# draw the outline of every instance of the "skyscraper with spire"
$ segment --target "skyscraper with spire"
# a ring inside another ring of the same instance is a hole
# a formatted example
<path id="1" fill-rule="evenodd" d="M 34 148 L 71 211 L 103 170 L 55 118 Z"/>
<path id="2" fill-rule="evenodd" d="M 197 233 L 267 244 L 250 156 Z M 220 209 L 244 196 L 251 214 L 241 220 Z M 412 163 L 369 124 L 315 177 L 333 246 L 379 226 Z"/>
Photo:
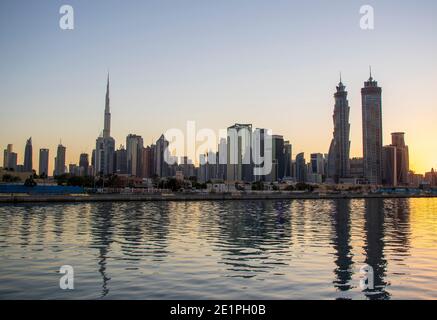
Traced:
<path id="1" fill-rule="evenodd" d="M 361 91 L 362 97 L 362 118 L 363 140 L 363 156 L 364 176 L 370 184 L 382 184 L 382 152 L 383 144 L 382 121 L 382 91 L 381 87 L 378 87 L 378 83 L 373 78 L 371 68 L 370 69 L 370 77 L 364 84 L 364 86 Z"/>
<path id="2" fill-rule="evenodd" d="M 110 106 L 109 87 L 109 74 L 108 72 L 107 83 L 106 93 L 105 104 L 104 125 L 103 136 L 105 138 L 110 138 L 111 120 Z"/>
<path id="3" fill-rule="evenodd" d="M 166 162 L 166 158 L 168 159 L 170 156 L 168 149 L 169 143 L 170 142 L 166 140 L 164 135 L 162 134 L 158 140 L 156 142 L 154 153 L 155 157 L 155 161 L 154 166 L 155 170 L 155 174 L 159 176 L 160 177 L 165 177 L 169 175 L 170 168 L 168 163 Z"/>
<path id="4" fill-rule="evenodd" d="M 111 122 L 110 104 L 109 89 L 109 74 L 108 72 L 107 82 L 105 103 L 104 120 L 104 127 L 102 135 L 96 139 L 95 160 L 95 175 L 108 175 L 114 173 L 114 164 L 115 144 L 115 140 L 110 136 Z"/>
<path id="5" fill-rule="evenodd" d="M 24 160 L 24 171 L 27 172 L 32 172 L 33 168 L 33 152 L 32 143 L 32 139 L 31 137 L 26 141 Z"/>
<path id="6" fill-rule="evenodd" d="M 349 118 L 350 110 L 349 103 L 347 99 L 347 92 L 342 82 L 341 75 L 340 76 L 340 81 L 336 89 L 336 93 L 334 94 L 335 102 L 333 118 L 334 127 L 333 138 L 330 146 L 328 160 L 328 177 L 330 181 L 337 183 L 339 182 L 340 178 L 345 178 L 350 176 L 350 128 Z"/>
<path id="7" fill-rule="evenodd" d="M 66 168 L 65 164 L 66 160 L 66 147 L 61 144 L 63 143 L 60 142 L 57 148 L 57 154 L 55 158 L 55 166 L 53 175 L 55 176 L 59 176 L 65 174 L 66 172 Z"/>

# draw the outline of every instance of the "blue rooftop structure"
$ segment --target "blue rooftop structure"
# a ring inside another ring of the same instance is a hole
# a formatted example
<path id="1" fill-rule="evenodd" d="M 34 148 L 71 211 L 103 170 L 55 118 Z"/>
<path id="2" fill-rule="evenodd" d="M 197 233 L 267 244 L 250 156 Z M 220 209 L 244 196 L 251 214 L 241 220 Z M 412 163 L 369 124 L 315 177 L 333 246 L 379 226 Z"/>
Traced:
<path id="1" fill-rule="evenodd" d="M 0 193 L 7 193 L 9 194 L 13 193 L 36 194 L 80 194 L 85 192 L 84 188 L 75 186 L 68 186 L 46 185 L 39 185 L 32 187 L 30 187 L 18 184 L 0 184 Z"/>

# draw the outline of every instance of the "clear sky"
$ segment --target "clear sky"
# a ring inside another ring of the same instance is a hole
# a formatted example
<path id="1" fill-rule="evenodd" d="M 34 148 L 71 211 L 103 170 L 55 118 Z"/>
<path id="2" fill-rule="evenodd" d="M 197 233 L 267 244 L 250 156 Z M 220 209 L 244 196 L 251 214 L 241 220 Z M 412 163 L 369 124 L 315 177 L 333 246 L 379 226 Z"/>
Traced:
<path id="1" fill-rule="evenodd" d="M 11 142 L 22 163 L 26 139 L 32 135 L 34 151 L 34 168 L 38 167 L 38 150 L 42 147 L 50 147 L 50 170 L 52 170 L 56 147 L 60 140 L 67 148 L 67 163 L 77 163 L 81 152 L 91 153 L 97 137 L 103 128 L 103 120 L 106 73 L 111 72 L 111 87 L 112 135 L 118 144 L 125 144 L 125 136 L 130 133 L 141 134 L 148 145 L 169 128 L 185 128 L 186 120 L 195 120 L 198 128 L 223 129 L 236 122 L 251 123 L 256 127 L 271 128 L 275 134 L 281 134 L 293 144 L 293 153 L 328 152 L 333 129 L 332 116 L 334 103 L 333 94 L 341 72 L 348 91 L 351 110 L 351 156 L 362 156 L 360 88 L 368 77 L 368 66 L 372 65 L 374 77 L 383 89 L 383 116 L 384 144 L 390 144 L 390 132 L 405 131 L 410 151 L 412 169 L 423 172 L 437 166 L 437 36 L 437 4 L 434 0 L 412 1 L 381 0 L 377 1 L 205 0 L 143 1 L 85 0 L 41 1 L 1 0 L 0 5 L 0 145 L 3 150 Z M 59 29 L 59 9 L 62 4 L 73 5 L 75 17 L 75 29 L 67 31 Z M 371 4 L 375 10 L 375 29 L 364 31 L 359 27 L 360 5 Z"/>

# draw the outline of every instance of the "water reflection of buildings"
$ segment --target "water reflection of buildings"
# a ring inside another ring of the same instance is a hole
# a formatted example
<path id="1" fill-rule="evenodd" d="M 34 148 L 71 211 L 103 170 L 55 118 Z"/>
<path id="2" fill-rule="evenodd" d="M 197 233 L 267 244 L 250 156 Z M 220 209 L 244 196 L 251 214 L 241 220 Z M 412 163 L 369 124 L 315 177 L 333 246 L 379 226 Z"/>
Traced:
<path id="1" fill-rule="evenodd" d="M 384 250 L 385 242 L 384 238 L 385 234 L 384 230 L 385 224 L 384 199 L 365 199 L 365 224 L 364 228 L 365 232 L 365 244 L 364 248 L 366 255 L 365 263 L 373 268 L 374 276 L 374 289 L 368 289 L 364 292 L 369 299 L 389 299 L 390 295 L 386 290 L 387 283 L 385 279 L 387 267 L 387 262 L 384 255 Z"/>
<path id="2" fill-rule="evenodd" d="M 112 219 L 114 214 L 113 203 L 102 203 L 96 206 L 96 210 L 91 221 L 91 233 L 92 238 L 90 247 L 93 248 L 98 249 L 98 265 L 99 267 L 98 271 L 101 275 L 102 279 L 102 285 L 101 298 L 105 297 L 109 292 L 108 282 L 112 279 L 106 273 L 107 265 L 107 257 L 110 246 L 113 242 L 113 231 L 114 227 Z"/>
<path id="3" fill-rule="evenodd" d="M 4 215 L 16 229 L 10 229 L 7 224 L 0 226 L 0 234 L 14 234 L 16 243 L 23 249 L 38 244 L 32 248 L 40 250 L 48 248 L 56 253 L 71 249 L 83 250 L 84 256 L 91 250 L 94 275 L 98 269 L 97 279 L 101 297 L 107 296 L 111 288 L 114 295 L 115 281 L 145 276 L 143 271 L 147 271 L 146 279 L 153 281 L 162 277 L 159 272 L 179 273 L 171 264 L 183 258 L 182 264 L 196 271 L 205 260 L 215 275 L 229 279 L 220 279 L 220 284 L 229 281 L 244 281 L 247 286 L 264 283 L 257 280 L 271 280 L 282 283 L 278 290 L 285 290 L 281 279 L 288 279 L 290 287 L 306 281 L 295 265 L 308 274 L 319 272 L 317 281 L 325 282 L 331 292 L 335 288 L 338 294 L 355 296 L 364 294 L 368 299 L 390 299 L 388 281 L 394 282 L 408 278 L 409 267 L 404 258 L 411 253 L 410 199 L 381 199 L 351 200 L 341 199 L 333 201 L 238 201 L 206 203 L 201 202 L 187 204 L 168 202 L 138 203 L 97 203 L 84 207 L 80 204 L 40 206 L 23 206 L 17 215 Z M 374 269 L 375 289 L 362 292 L 358 286 L 358 271 L 362 264 L 369 264 Z M 192 248 L 199 248 L 190 262 Z M 82 243 L 90 241 L 88 248 L 81 248 Z M 129 274 L 134 269 L 141 269 L 139 273 Z M 299 281 L 292 282 L 295 275 L 300 276 Z M 360 248 L 363 239 L 364 258 Z M 150 271 L 160 271 L 150 277 Z M 243 280 L 251 277 L 255 282 Z M 335 265 L 334 271 L 330 266 L 333 261 Z M 328 255 L 334 250 L 334 258 Z M 211 245 L 202 248 L 205 242 Z M 310 285 L 307 290 L 315 290 Z M 208 254 L 204 261 L 203 253 Z M 390 260 L 390 273 L 387 265 Z"/>
<path id="4" fill-rule="evenodd" d="M 56 241 L 56 245 L 54 247 L 55 251 L 60 252 L 64 251 L 63 245 L 62 236 L 64 232 L 65 216 L 65 212 L 64 208 L 60 205 L 56 205 L 54 208 L 53 218 L 54 232 Z"/>
<path id="5" fill-rule="evenodd" d="M 100 203 L 95 206 L 94 212 L 91 218 L 91 241 L 90 248 L 98 249 L 98 270 L 102 279 L 102 283 L 101 298 L 105 297 L 110 291 L 109 285 L 110 277 L 107 270 L 108 257 L 111 246 L 115 241 L 120 246 L 123 257 L 121 258 L 127 265 L 124 270 L 131 270 L 138 269 L 139 263 L 143 257 L 152 257 L 153 262 L 163 261 L 167 254 L 167 241 L 169 221 L 169 203 L 148 204 L 146 207 L 144 203 L 134 203 L 125 204 L 119 203 Z M 116 257 L 117 252 L 113 253 Z M 150 206 L 156 206 L 151 209 Z M 134 264 L 134 267 L 129 265 Z"/>
<path id="6" fill-rule="evenodd" d="M 398 260 L 410 254 L 410 247 L 411 245 L 410 240 L 411 234 L 410 216 L 411 212 L 410 203 L 411 199 L 394 199 L 390 201 L 385 200 L 385 204 L 384 211 L 387 212 L 388 216 L 391 220 L 390 226 L 391 228 L 390 237 L 390 241 L 395 244 L 393 247 L 394 252 L 397 256 Z"/>
<path id="7" fill-rule="evenodd" d="M 218 223 L 217 239 L 213 239 L 216 243 L 216 250 L 222 252 L 222 263 L 226 265 L 231 277 L 250 278 L 260 274 L 272 271 L 279 272 L 279 267 L 288 265 L 291 237 L 290 203 L 286 201 L 282 202 L 261 201 L 257 202 L 231 202 L 227 203 L 228 209 L 221 214 Z"/>
<path id="8" fill-rule="evenodd" d="M 20 233 L 19 231 L 20 237 L 20 242 L 21 248 L 26 248 L 30 243 L 31 230 L 32 212 L 32 207 L 30 206 L 24 206 L 22 217 L 20 224 Z"/>
<path id="9" fill-rule="evenodd" d="M 154 262 L 162 262 L 168 255 L 167 249 L 168 243 L 169 226 L 170 222 L 169 215 L 172 211 L 168 206 L 172 205 L 168 202 L 159 202 L 154 204 L 135 203 L 129 204 L 124 208 L 120 208 L 120 211 L 125 213 L 122 219 L 122 225 L 120 236 L 124 239 L 121 245 L 121 249 L 124 256 L 124 260 L 133 263 L 139 263 L 143 257 L 152 257 Z"/>
<path id="10" fill-rule="evenodd" d="M 335 200 L 335 209 L 333 213 L 332 222 L 334 229 L 334 235 L 332 240 L 335 251 L 335 261 L 336 267 L 334 271 L 335 275 L 334 284 L 335 288 L 341 291 L 348 291 L 353 287 L 351 283 L 353 271 L 353 260 L 352 247 L 350 243 L 351 239 L 351 207 L 350 200 L 342 200 Z"/>
<path id="11" fill-rule="evenodd" d="M 403 264 L 403 259 L 409 254 L 410 246 L 410 223 L 409 219 L 410 205 L 410 199 L 395 199 L 391 200 L 375 199 L 364 200 L 364 239 L 365 263 L 373 268 L 374 274 L 374 289 L 365 290 L 364 293 L 368 299 L 390 299 L 390 294 L 387 290 L 388 284 L 386 280 L 388 252 L 394 254 L 396 258 L 390 260 L 399 264 Z M 351 241 L 352 233 L 351 204 L 350 200 L 336 200 L 332 221 L 334 228 L 333 244 L 335 251 L 335 260 L 336 268 L 334 271 L 335 276 L 334 283 L 335 288 L 341 291 L 348 291 L 356 287 L 351 282 L 354 274 L 358 269 L 354 267 Z M 390 242 L 390 247 L 386 244 Z"/>

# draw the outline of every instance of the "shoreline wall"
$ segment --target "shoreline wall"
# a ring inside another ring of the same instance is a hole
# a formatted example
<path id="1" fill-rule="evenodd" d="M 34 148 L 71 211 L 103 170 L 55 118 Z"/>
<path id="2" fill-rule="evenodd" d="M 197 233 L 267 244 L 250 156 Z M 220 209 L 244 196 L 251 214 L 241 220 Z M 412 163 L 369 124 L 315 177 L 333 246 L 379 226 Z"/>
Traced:
<path id="1" fill-rule="evenodd" d="M 302 193 L 303 194 L 287 193 L 216 193 L 183 194 L 175 193 L 167 194 L 106 194 L 84 195 L 6 195 L 0 196 L 0 203 L 28 203 L 83 202 L 116 202 L 139 201 L 221 201 L 244 200 L 308 200 L 345 199 L 390 198 L 432 198 L 437 197 L 437 195 L 401 194 L 326 194 Z"/>

